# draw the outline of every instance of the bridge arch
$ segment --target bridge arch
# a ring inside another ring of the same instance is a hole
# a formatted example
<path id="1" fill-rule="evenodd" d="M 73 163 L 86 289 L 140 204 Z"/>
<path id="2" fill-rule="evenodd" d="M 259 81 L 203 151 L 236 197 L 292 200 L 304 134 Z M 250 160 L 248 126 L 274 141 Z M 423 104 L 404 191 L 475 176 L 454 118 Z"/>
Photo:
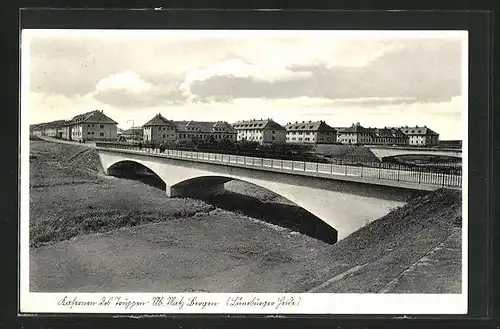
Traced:
<path id="1" fill-rule="evenodd" d="M 140 181 L 147 184 L 158 188 L 164 190 L 166 189 L 166 183 L 160 175 L 146 165 L 136 161 L 127 160 L 123 160 L 115 163 L 109 166 L 106 170 L 107 175 L 109 175 L 121 178 L 129 178 Z"/>
<path id="2" fill-rule="evenodd" d="M 284 225 L 289 228 L 293 227 L 302 233 L 329 243 L 337 243 L 338 235 L 337 229 L 316 216 L 306 208 L 302 206 L 300 200 L 296 201 L 293 195 L 284 195 L 273 189 L 271 185 L 267 185 L 257 184 L 251 180 L 233 177 L 229 175 L 194 174 L 189 177 L 184 177 L 183 180 L 177 179 L 172 179 L 154 171 L 148 164 L 133 160 L 121 160 L 109 165 L 106 170 L 107 174 L 120 177 L 136 179 L 140 176 L 145 175 L 151 175 L 162 182 L 162 186 L 138 179 L 148 184 L 165 190 L 168 197 L 178 197 L 205 198 L 225 192 L 224 184 L 231 181 L 239 181 L 250 184 L 274 193 L 292 202 L 309 214 L 308 218 L 315 218 L 315 223 L 295 223 L 291 226 Z"/>
<path id="3" fill-rule="evenodd" d="M 192 195 L 193 191 L 192 187 L 203 183 L 208 188 L 198 189 L 205 194 L 210 193 L 216 194 L 224 190 L 224 181 L 236 179 L 258 186 L 273 192 L 289 200 L 320 219 L 337 232 L 338 240 L 342 239 L 374 220 L 387 214 L 391 209 L 403 205 L 408 196 L 412 195 L 416 192 L 410 189 L 392 188 L 388 189 L 384 186 L 368 185 L 343 181 L 293 175 L 270 171 L 255 170 L 251 168 L 239 168 L 234 166 L 200 162 L 145 154 L 139 154 L 110 150 L 99 150 L 99 156 L 102 166 L 106 171 L 120 161 L 134 161 L 148 168 L 159 176 L 165 183 L 166 196 L 187 196 Z"/>

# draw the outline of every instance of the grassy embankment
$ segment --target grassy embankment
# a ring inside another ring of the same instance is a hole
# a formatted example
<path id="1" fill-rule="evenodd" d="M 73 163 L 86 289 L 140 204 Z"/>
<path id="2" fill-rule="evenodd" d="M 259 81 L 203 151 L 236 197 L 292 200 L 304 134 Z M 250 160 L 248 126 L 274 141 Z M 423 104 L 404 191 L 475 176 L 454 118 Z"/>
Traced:
<path id="1" fill-rule="evenodd" d="M 318 292 L 357 292 L 361 293 L 396 292 L 456 293 L 461 291 L 461 242 L 462 212 L 461 191 L 441 189 L 424 196 L 411 200 L 404 206 L 394 210 L 382 218 L 371 223 L 334 245 L 318 251 L 316 257 L 326 260 L 330 265 L 318 270 L 316 280 L 308 276 L 303 285 L 296 288 L 300 290 L 311 290 Z M 299 269 L 304 271 L 309 274 L 309 269 Z"/>
<path id="2" fill-rule="evenodd" d="M 103 172 L 97 155 L 94 150 L 80 146 L 42 142 L 31 142 L 31 155 L 35 157 L 30 160 L 30 243 L 34 246 L 66 240 L 79 235 L 95 232 L 109 231 L 124 226 L 134 226 L 142 223 L 158 221 L 168 218 L 177 218 L 193 216 L 197 213 L 211 211 L 213 207 L 201 201 L 182 199 L 171 199 L 164 203 L 165 195 L 159 190 L 139 182 L 127 181 L 106 177 Z"/>

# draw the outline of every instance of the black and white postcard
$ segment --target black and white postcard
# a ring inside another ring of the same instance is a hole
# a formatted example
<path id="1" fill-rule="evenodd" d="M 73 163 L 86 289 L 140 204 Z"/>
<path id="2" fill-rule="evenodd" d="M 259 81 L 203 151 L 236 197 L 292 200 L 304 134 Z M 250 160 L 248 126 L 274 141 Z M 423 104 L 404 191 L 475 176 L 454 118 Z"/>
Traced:
<path id="1" fill-rule="evenodd" d="M 159 314 L 194 313 L 261 314 L 465 314 L 467 310 L 467 219 L 468 31 L 292 30 L 89 30 L 24 29 L 21 38 L 21 123 L 20 312 Z"/>

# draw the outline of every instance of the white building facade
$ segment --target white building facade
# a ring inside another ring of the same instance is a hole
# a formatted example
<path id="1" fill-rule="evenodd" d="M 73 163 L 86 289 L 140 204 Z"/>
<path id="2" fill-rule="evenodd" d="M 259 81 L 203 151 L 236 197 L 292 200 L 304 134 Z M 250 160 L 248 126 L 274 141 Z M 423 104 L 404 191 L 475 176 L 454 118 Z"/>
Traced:
<path id="1" fill-rule="evenodd" d="M 314 121 L 316 122 L 308 121 L 303 121 L 301 122 L 289 123 L 285 125 L 286 133 L 286 143 L 299 143 L 322 144 L 333 144 L 337 142 L 337 134 L 336 130 L 328 125 L 323 121 Z"/>
<path id="2" fill-rule="evenodd" d="M 286 142 L 286 132 L 285 128 L 277 123 L 271 119 L 263 120 L 259 120 L 254 119 L 250 120 L 239 121 L 233 124 L 232 126 L 237 133 L 237 141 L 244 141 L 256 142 L 262 144 L 278 142 Z"/>
<path id="3" fill-rule="evenodd" d="M 404 127 L 400 127 L 400 130 L 409 137 L 408 144 L 411 146 L 437 146 L 439 143 L 439 134 L 434 131 L 426 126 L 420 127 L 419 126 L 411 127 L 406 126 Z"/>

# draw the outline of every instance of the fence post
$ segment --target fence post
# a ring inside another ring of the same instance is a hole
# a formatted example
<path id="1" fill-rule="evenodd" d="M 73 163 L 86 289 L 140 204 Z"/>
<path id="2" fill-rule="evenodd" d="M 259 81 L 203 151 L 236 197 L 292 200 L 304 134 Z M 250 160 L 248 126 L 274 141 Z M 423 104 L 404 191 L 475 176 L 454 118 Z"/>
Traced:
<path id="1" fill-rule="evenodd" d="M 418 182 L 420 185 L 421 181 L 421 171 L 422 173 L 421 167 L 418 167 Z"/>
<path id="2" fill-rule="evenodd" d="M 442 185 L 444 188 L 445 184 L 445 180 L 444 177 L 445 179 L 444 172 L 444 171 L 442 171 Z"/>
<path id="3" fill-rule="evenodd" d="M 398 164 L 397 173 L 397 181 L 399 181 L 400 171 L 400 166 L 401 168 L 400 164 Z"/>
<path id="4" fill-rule="evenodd" d="M 316 172 L 319 172 L 319 163 L 316 163 Z"/>
<path id="5" fill-rule="evenodd" d="M 330 173 L 333 174 L 333 163 L 331 163 L 330 166 Z"/>
<path id="6" fill-rule="evenodd" d="M 347 164 L 345 164 L 345 175 L 347 175 Z"/>
<path id="7" fill-rule="evenodd" d="M 382 178 L 381 177 L 381 162 L 379 162 L 378 175 L 378 179 Z"/>
<path id="8" fill-rule="evenodd" d="M 363 177 L 363 166 L 361 166 L 361 177 Z"/>

